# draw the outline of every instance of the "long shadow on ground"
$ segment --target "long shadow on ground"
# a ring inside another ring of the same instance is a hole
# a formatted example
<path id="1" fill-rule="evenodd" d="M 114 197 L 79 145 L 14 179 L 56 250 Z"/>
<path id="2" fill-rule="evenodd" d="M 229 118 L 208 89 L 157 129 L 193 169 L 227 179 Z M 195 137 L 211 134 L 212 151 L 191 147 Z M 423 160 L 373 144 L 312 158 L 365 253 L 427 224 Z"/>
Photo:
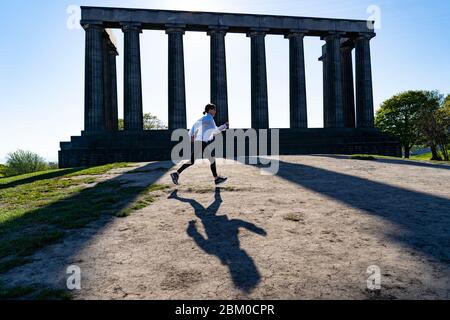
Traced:
<path id="1" fill-rule="evenodd" d="M 230 220 L 226 215 L 217 215 L 222 202 L 220 188 L 216 188 L 215 193 L 215 200 L 207 209 L 195 200 L 178 196 L 177 191 L 174 191 L 169 198 L 190 204 L 194 210 L 196 216 L 200 219 L 203 224 L 207 236 L 206 240 L 198 230 L 195 221 L 191 221 L 187 229 L 187 233 L 203 251 L 210 255 L 213 255 L 219 258 L 223 265 L 227 266 L 235 286 L 241 290 L 248 293 L 260 282 L 261 276 L 253 260 L 245 251 L 240 248 L 239 233 L 239 228 L 245 228 L 257 234 L 265 236 L 266 232 L 262 229 L 251 223 L 238 219 L 234 219 Z"/>
<path id="2" fill-rule="evenodd" d="M 445 163 L 436 163 L 420 161 L 412 159 L 412 160 L 401 159 L 379 158 L 375 158 L 377 159 L 372 161 L 374 161 L 382 163 L 393 164 L 405 165 L 410 166 L 415 166 L 427 168 L 430 168 L 446 170 L 450 170 L 450 165 L 449 165 Z M 350 159 L 351 156 L 345 155 L 312 155 L 310 156 L 327 157 L 335 159 Z"/>
<path id="3" fill-rule="evenodd" d="M 61 269 L 43 272 L 44 283 L 55 283 L 54 279 L 64 278 L 66 270 L 65 260 L 76 254 L 85 246 L 87 242 L 113 220 L 115 216 L 132 205 L 139 197 L 147 192 L 150 187 L 174 165 L 170 162 L 156 162 L 124 173 L 114 178 L 97 184 L 93 187 L 88 187 L 66 198 L 57 201 L 51 204 L 29 212 L 17 218 L 0 225 L 0 236 L 2 240 L 0 246 L 0 261 L 4 261 L 27 258 L 46 246 L 60 242 L 70 235 L 78 234 L 80 228 L 89 225 L 89 237 L 80 238 L 73 242 L 68 256 L 58 256 L 61 263 Z M 139 174 L 139 185 L 128 185 L 130 181 L 130 174 Z"/>
<path id="4" fill-rule="evenodd" d="M 26 184 L 33 183 L 33 182 L 47 179 L 51 179 L 60 177 L 80 171 L 85 169 L 87 168 L 70 168 L 72 169 L 68 169 L 58 170 L 56 171 L 43 174 L 37 174 L 33 176 L 13 181 L 9 183 L 1 184 L 0 185 L 0 190 L 15 187 Z M 5 178 L 3 179 L 7 179 L 9 178 Z M 15 177 L 10 177 L 13 178 Z"/>
<path id="5" fill-rule="evenodd" d="M 280 161 L 277 176 L 335 200 L 361 210 L 368 214 L 380 217 L 395 224 L 400 230 L 388 235 L 394 240 L 412 249 L 425 254 L 446 265 L 450 265 L 450 200 L 446 198 L 410 190 L 354 176 L 302 164 Z M 258 166 L 264 169 L 262 165 Z"/>

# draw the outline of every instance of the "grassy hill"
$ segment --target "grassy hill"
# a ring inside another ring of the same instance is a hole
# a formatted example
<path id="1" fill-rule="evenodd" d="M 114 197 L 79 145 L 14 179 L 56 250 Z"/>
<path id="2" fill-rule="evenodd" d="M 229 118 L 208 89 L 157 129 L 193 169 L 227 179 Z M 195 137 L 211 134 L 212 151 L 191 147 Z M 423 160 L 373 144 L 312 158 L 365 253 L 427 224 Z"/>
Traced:
<path id="1" fill-rule="evenodd" d="M 416 160 L 431 161 L 439 163 L 450 163 L 449 161 L 437 161 L 431 160 L 432 156 L 431 151 L 430 153 L 420 154 L 422 155 L 412 156 L 411 158 L 412 160 Z"/>
<path id="2" fill-rule="evenodd" d="M 360 160 L 367 160 L 386 159 L 403 160 L 408 161 L 408 159 L 400 158 L 385 156 L 374 155 L 362 154 L 354 154 L 356 155 L 351 155 L 350 158 Z M 431 160 L 432 156 L 431 153 L 428 153 L 416 156 L 411 156 L 409 160 L 428 162 L 429 163 L 430 162 L 438 164 L 450 164 L 450 161 L 439 161 Z"/>
<path id="3" fill-rule="evenodd" d="M 100 178 L 111 170 L 130 166 L 125 162 L 97 167 L 53 170 L 0 179 L 0 255 L 0 275 L 18 266 L 32 262 L 31 256 L 37 251 L 47 246 L 61 241 L 73 230 L 83 227 L 104 215 L 111 215 L 119 217 L 125 217 L 134 211 L 149 205 L 153 202 L 152 192 L 166 188 L 165 186 L 153 185 L 146 187 L 130 187 L 114 179 L 103 181 Z M 28 292 L 31 290 L 17 287 L 13 293 L 2 291 L 0 282 L 0 299 L 19 293 Z"/>

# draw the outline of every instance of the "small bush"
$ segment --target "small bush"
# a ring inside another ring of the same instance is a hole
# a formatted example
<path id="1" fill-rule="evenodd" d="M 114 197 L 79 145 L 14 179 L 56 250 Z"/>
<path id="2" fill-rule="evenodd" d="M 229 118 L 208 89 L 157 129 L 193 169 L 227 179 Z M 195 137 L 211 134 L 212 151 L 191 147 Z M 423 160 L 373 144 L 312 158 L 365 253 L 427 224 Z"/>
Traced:
<path id="1" fill-rule="evenodd" d="M 38 155 L 34 153 L 27 151 L 20 150 L 15 152 L 8 154 L 7 160 L 6 171 L 6 175 L 9 176 L 19 175 L 41 171 L 48 169 L 48 165 L 44 159 Z"/>
<path id="2" fill-rule="evenodd" d="M 50 170 L 54 170 L 59 169 L 59 164 L 56 162 L 49 162 L 48 165 L 48 169 Z"/>
<path id="3" fill-rule="evenodd" d="M 5 165 L 1 164 L 0 165 L 0 178 L 4 177 L 6 176 L 6 172 L 7 168 Z"/>

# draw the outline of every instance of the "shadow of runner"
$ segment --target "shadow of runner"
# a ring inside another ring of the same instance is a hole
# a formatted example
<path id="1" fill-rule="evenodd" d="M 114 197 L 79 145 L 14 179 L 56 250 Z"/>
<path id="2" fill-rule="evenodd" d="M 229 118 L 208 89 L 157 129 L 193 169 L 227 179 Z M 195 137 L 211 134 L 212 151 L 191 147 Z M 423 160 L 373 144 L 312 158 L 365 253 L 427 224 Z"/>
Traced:
<path id="1" fill-rule="evenodd" d="M 399 229 L 387 236 L 400 243 L 425 254 L 449 266 L 450 262 L 450 199 L 443 197 L 406 189 L 359 177 L 302 164 L 279 161 L 279 169 L 277 176 L 335 200 L 361 210 L 371 215 L 380 217 L 395 224 Z M 257 166 L 264 169 L 263 165 Z"/>
<path id="2" fill-rule="evenodd" d="M 217 215 L 219 209 L 222 203 L 220 188 L 216 188 L 215 193 L 215 200 L 207 209 L 193 199 L 179 197 L 176 190 L 170 195 L 169 199 L 174 199 L 185 203 L 189 203 L 195 211 L 195 215 L 200 219 L 203 224 L 207 236 L 206 240 L 198 231 L 195 221 L 191 221 L 187 229 L 187 233 L 204 252 L 219 258 L 222 264 L 227 266 L 235 286 L 247 293 L 254 289 L 260 281 L 261 276 L 253 260 L 245 251 L 240 248 L 239 233 L 239 228 L 245 228 L 259 235 L 266 236 L 266 231 L 251 223 L 238 219 L 229 220 L 225 214 L 221 216 Z"/>

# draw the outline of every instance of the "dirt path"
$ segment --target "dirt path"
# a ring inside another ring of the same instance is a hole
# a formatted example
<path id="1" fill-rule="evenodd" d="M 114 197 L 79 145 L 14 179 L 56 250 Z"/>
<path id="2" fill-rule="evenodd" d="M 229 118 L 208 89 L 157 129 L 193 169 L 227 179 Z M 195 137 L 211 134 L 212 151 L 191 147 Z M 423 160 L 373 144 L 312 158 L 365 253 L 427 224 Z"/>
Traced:
<path id="1" fill-rule="evenodd" d="M 211 182 L 208 163 L 200 163 L 186 171 L 176 192 L 174 187 L 157 193 L 156 203 L 122 219 L 117 218 L 98 222 L 75 232 L 62 243 L 49 247 L 34 256 L 34 263 L 16 269 L 3 276 L 5 282 L 16 285 L 36 283 L 64 289 L 67 265 L 79 265 L 82 272 L 82 290 L 75 293 L 78 299 L 213 299 L 256 298 L 273 299 L 426 298 L 450 298 L 450 167 L 382 160 L 368 162 L 335 157 L 300 156 L 283 157 L 278 175 L 261 175 L 263 168 L 228 162 L 219 166 L 221 172 L 229 177 L 229 182 L 217 190 Z M 163 163 L 160 169 L 133 174 L 123 174 L 123 169 L 110 174 L 103 179 L 117 178 L 144 185 L 157 179 L 158 183 L 171 185 L 167 172 L 171 165 Z M 367 290 L 367 267 L 375 265 L 381 269 L 381 291 L 375 294 Z"/>

